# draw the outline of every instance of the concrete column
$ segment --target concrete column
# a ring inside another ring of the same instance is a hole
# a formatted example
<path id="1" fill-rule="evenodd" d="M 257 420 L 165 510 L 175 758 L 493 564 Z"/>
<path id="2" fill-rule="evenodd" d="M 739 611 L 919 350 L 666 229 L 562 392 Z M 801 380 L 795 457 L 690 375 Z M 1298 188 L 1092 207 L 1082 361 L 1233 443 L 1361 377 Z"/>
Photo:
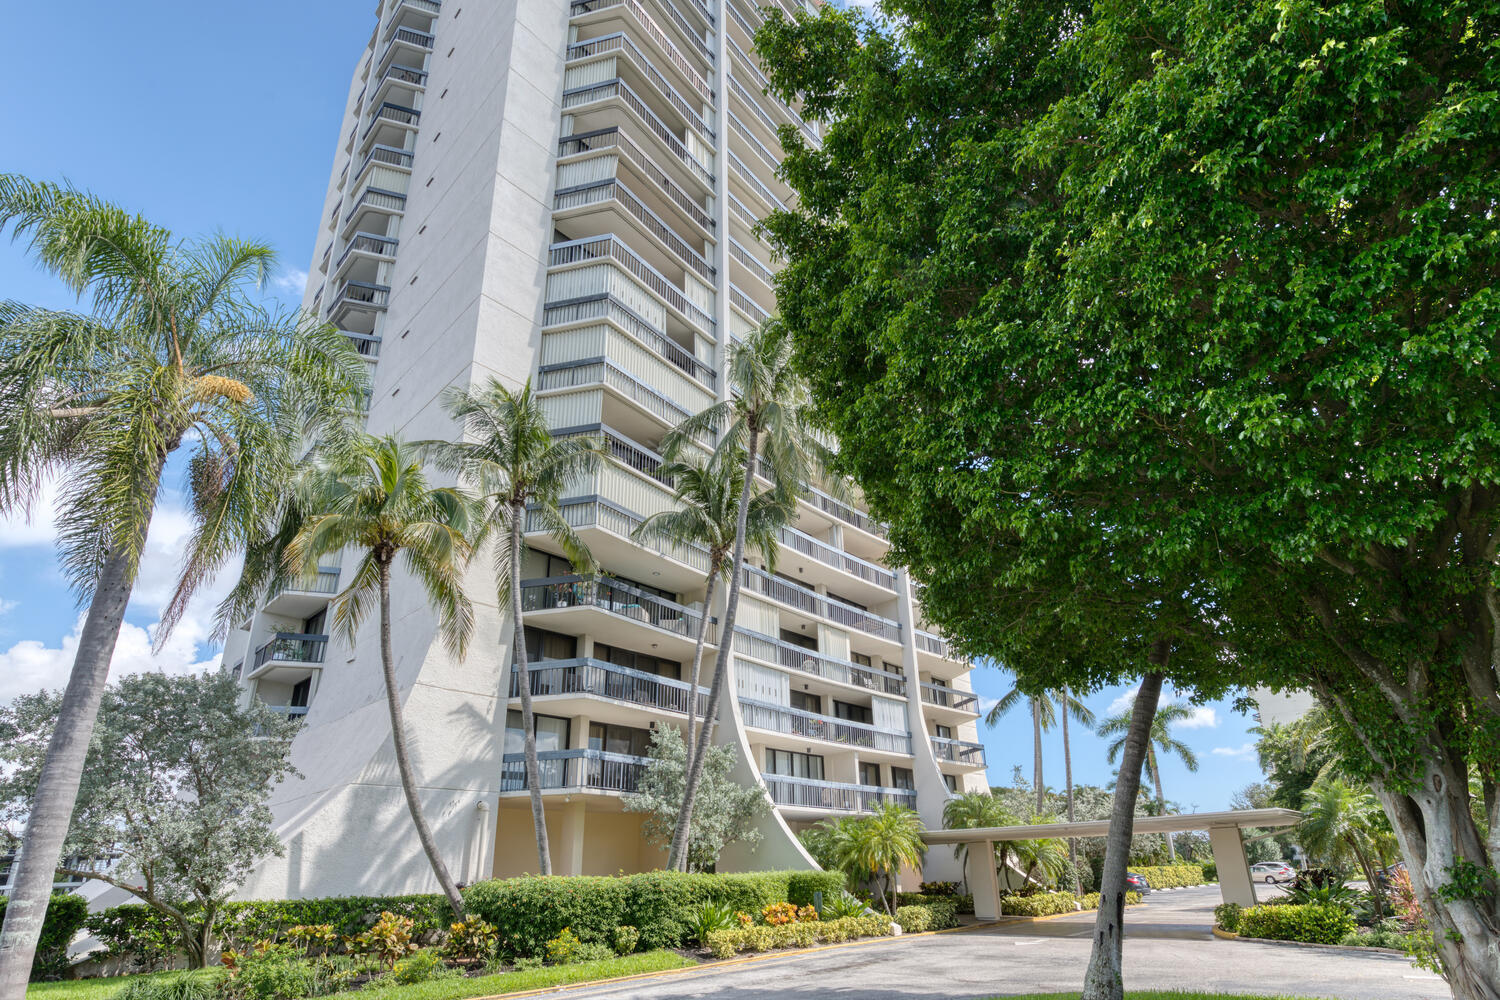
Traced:
<path id="1" fill-rule="evenodd" d="M 583 873 L 583 858 L 585 823 L 585 804 L 581 798 L 555 805 L 549 804 L 549 813 L 555 810 L 555 826 L 549 823 L 549 838 L 555 833 L 555 839 L 550 843 L 554 872 L 561 875 L 579 875 Z"/>
<path id="2" fill-rule="evenodd" d="M 994 860 L 994 842 L 969 843 L 965 868 L 967 885 L 974 898 L 976 920 L 991 921 L 1000 917 L 1000 888 Z"/>
<path id="3" fill-rule="evenodd" d="M 1254 884 L 1243 842 L 1241 830 L 1236 827 L 1218 827 L 1209 829 L 1210 844 L 1216 863 L 1222 898 L 1225 903 L 1236 903 L 1246 907 L 1254 906 L 1257 902 Z"/>
<path id="4" fill-rule="evenodd" d="M 896 577 L 902 648 L 902 664 L 907 683 L 908 727 L 912 735 L 914 785 L 917 792 L 917 809 L 925 826 L 933 831 L 943 829 L 942 813 L 950 794 L 943 779 L 941 769 L 933 751 L 920 693 L 919 669 L 915 641 L 915 616 L 909 580 L 904 570 L 897 570 Z M 924 860 L 924 878 L 929 881 L 956 879 L 960 876 L 959 866 L 947 850 L 929 849 Z"/>

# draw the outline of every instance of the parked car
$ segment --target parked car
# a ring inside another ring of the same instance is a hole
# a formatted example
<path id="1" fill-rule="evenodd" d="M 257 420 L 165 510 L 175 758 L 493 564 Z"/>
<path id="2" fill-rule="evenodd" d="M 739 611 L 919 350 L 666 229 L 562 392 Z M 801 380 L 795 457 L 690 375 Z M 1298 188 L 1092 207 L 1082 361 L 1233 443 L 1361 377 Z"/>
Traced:
<path id="1" fill-rule="evenodd" d="M 1262 881 L 1267 884 L 1279 884 L 1292 881 L 1297 875 L 1296 869 L 1283 861 L 1257 863 L 1251 867 L 1252 878 L 1257 881 Z"/>
<path id="2" fill-rule="evenodd" d="M 1148 883 L 1144 876 L 1134 872 L 1127 872 L 1125 881 L 1127 891 L 1135 891 L 1144 895 L 1151 891 Z"/>

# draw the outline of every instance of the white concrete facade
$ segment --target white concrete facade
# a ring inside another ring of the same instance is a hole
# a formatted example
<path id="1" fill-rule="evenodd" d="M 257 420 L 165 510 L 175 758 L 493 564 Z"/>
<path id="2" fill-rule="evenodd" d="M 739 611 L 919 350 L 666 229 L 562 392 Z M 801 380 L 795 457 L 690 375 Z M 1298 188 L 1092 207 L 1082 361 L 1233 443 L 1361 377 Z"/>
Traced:
<path id="1" fill-rule="evenodd" d="M 554 870 L 562 874 L 649 870 L 663 859 L 621 804 L 639 773 L 649 727 L 684 722 L 695 624 L 703 612 L 705 553 L 629 537 L 639 520 L 674 503 L 657 452 L 668 428 L 722 396 L 727 346 L 774 311 L 774 260 L 753 226 L 794 195 L 775 175 L 782 123 L 818 142 L 817 128 L 766 95 L 750 37 L 761 16 L 748 0 L 584 0 L 465 6 L 453 0 L 382 0 L 377 26 L 352 82 L 304 306 L 348 333 L 375 366 L 368 427 L 418 440 L 457 433 L 435 401 L 447 385 L 535 380 L 555 431 L 604 433 L 612 460 L 569 492 L 563 507 L 598 559 L 605 579 L 586 583 L 536 534 L 523 585 Z M 885 533 L 858 507 L 815 492 L 783 535 L 777 575 L 747 568 L 718 740 L 736 749 L 738 778 L 763 788 L 770 804 L 758 849 L 729 851 L 723 868 L 806 867 L 796 830 L 888 799 L 913 805 L 933 828 L 951 791 L 987 787 L 968 670 L 924 624 L 907 580 L 884 566 Z M 225 659 L 252 695 L 304 719 L 292 754 L 302 777 L 277 788 L 273 803 L 287 856 L 264 862 L 241 894 L 256 897 L 433 891 L 437 887 L 413 835 L 393 765 L 374 626 L 351 646 L 329 638 L 321 616 L 342 582 L 332 562 L 306 590 L 274 594 L 227 644 Z M 429 821 L 456 877 L 464 881 L 535 870 L 536 853 L 511 714 L 520 708 L 511 679 L 509 614 L 496 607 L 487 567 L 476 566 L 469 582 L 479 627 L 462 662 L 444 653 L 420 590 L 399 578 L 393 595 L 396 666 Z M 928 877 L 959 877 L 948 851 L 931 854 Z"/>

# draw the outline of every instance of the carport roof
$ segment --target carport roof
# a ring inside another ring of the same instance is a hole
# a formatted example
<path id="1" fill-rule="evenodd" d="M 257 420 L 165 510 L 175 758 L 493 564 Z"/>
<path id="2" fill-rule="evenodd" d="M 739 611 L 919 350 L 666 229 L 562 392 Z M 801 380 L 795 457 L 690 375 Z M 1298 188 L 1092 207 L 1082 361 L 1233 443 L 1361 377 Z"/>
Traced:
<path id="1" fill-rule="evenodd" d="M 1229 828 L 1278 828 L 1296 825 L 1302 818 L 1297 810 L 1278 808 L 1167 815 L 1154 817 L 1136 816 L 1134 823 L 1134 834 L 1161 833 Z M 928 845 L 957 844 L 1057 838 L 1102 837 L 1109 835 L 1109 820 L 1034 825 L 926 831 L 922 835 Z"/>

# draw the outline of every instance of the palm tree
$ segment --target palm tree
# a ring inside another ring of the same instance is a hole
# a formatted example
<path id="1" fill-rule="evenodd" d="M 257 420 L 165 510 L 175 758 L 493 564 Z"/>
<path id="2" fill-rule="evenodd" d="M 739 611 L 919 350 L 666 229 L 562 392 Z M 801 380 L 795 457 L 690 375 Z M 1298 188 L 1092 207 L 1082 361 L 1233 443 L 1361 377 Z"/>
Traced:
<path id="1" fill-rule="evenodd" d="M 593 471 L 606 449 L 602 439 L 594 436 L 555 438 L 529 379 L 518 391 L 511 391 L 492 377 L 484 385 L 473 388 L 450 388 L 443 396 L 443 406 L 464 428 L 462 441 L 431 443 L 441 462 L 470 482 L 482 501 L 484 532 L 504 535 L 504 541 L 495 546 L 495 576 L 499 606 L 509 605 L 513 622 L 512 661 L 521 701 L 525 768 L 538 852 L 539 875 L 552 874 L 535 735 L 535 721 L 524 631 L 521 571 L 526 552 L 525 531 L 537 526 L 556 542 L 578 572 L 590 576 L 595 569 L 591 553 L 561 512 L 559 500 L 574 478 Z"/>
<path id="2" fill-rule="evenodd" d="M 1059 702 L 1064 708 L 1060 715 L 1065 767 L 1065 804 L 1068 823 L 1075 822 L 1074 786 L 1071 762 L 1071 746 L 1069 728 L 1070 715 L 1087 728 L 1092 729 L 1096 721 L 1095 713 L 1072 695 L 1066 686 L 1058 692 Z M 1077 846 L 1076 838 L 1067 838 L 1069 860 L 1074 874 L 1074 892 L 1082 895 L 1081 877 L 1078 869 Z"/>
<path id="3" fill-rule="evenodd" d="M 869 878 L 875 883 L 882 905 L 891 914 L 893 910 L 886 888 L 891 885 L 903 866 L 915 868 L 921 866 L 925 845 L 922 835 L 924 828 L 916 810 L 891 802 L 884 802 L 868 816 L 839 826 L 835 849 L 839 852 L 840 868 Z"/>
<path id="4" fill-rule="evenodd" d="M 461 657 L 474 624 L 471 605 L 461 587 L 461 574 L 472 551 L 476 502 L 456 489 L 431 486 L 422 466 L 420 449 L 395 438 L 363 435 L 324 458 L 304 483 L 301 504 L 306 517 L 286 548 L 284 562 L 288 570 L 301 574 L 315 573 L 321 557 L 350 548 L 362 554 L 348 587 L 334 598 L 333 626 L 350 644 L 374 607 L 378 613 L 380 652 L 396 762 L 407 804 L 423 849 L 444 892 L 458 917 L 462 919 L 463 901 L 434 840 L 422 810 L 409 752 L 391 641 L 390 579 L 398 557 L 439 612 L 439 632 L 448 650 Z"/>
<path id="5" fill-rule="evenodd" d="M 1024 880 L 1041 884 L 1054 884 L 1062 874 L 1068 859 L 1065 841 L 1055 838 L 1040 838 L 997 843 L 996 849 L 1002 864 L 1010 866 L 1022 874 Z M 1028 825 L 1040 825 L 1056 822 L 1056 817 L 1036 815 L 1026 821 Z"/>
<path id="6" fill-rule="evenodd" d="M 1172 725 L 1191 716 L 1192 710 L 1179 702 L 1160 707 L 1152 720 L 1146 758 L 1143 765 L 1146 775 L 1153 781 L 1158 809 L 1164 814 L 1167 808 L 1161 776 L 1159 754 L 1178 756 L 1189 772 L 1197 772 L 1199 764 L 1196 754 L 1185 744 L 1173 737 L 1171 731 Z M 1115 763 L 1125 745 L 1132 715 L 1128 712 L 1106 719 L 1096 731 L 1102 737 L 1116 737 L 1108 746 L 1107 758 L 1110 763 Z M 1169 859 L 1175 860 L 1176 856 L 1172 835 L 1167 833 L 1166 838 Z"/>
<path id="7" fill-rule="evenodd" d="M 730 397 L 685 420 L 668 435 L 664 447 L 669 458 L 677 457 L 705 435 L 720 433 L 719 451 L 742 456 L 745 471 L 738 498 L 730 585 L 705 718 L 716 719 L 730 657 L 757 471 L 766 477 L 789 509 L 814 476 L 823 474 L 828 465 L 828 450 L 817 440 L 811 424 L 811 398 L 806 383 L 792 368 L 792 342 L 786 327 L 769 321 L 730 349 L 727 371 Z M 691 816 L 712 726 L 705 723 L 700 729 L 669 859 L 683 858 Z"/>
<path id="8" fill-rule="evenodd" d="M 1361 868 L 1374 900 L 1377 918 L 1383 916 L 1382 897 L 1377 879 L 1376 857 L 1381 853 L 1381 830 L 1384 814 L 1376 798 L 1368 789 L 1355 786 L 1336 778 L 1320 778 L 1304 795 L 1298 834 L 1303 847 L 1310 855 L 1330 864 L 1341 864 L 1353 859 Z"/>
<path id="9" fill-rule="evenodd" d="M 703 614 L 699 620 L 690 677 L 691 685 L 688 706 L 686 771 L 691 771 L 694 750 L 701 665 L 711 608 L 717 583 L 728 573 L 735 538 L 739 497 L 743 489 L 744 468 L 741 456 L 722 449 L 703 459 L 689 455 L 663 465 L 661 473 L 672 480 L 679 509 L 651 515 L 632 533 L 635 538 L 657 534 L 680 545 L 703 547 L 708 555 Z M 771 491 L 753 494 L 746 526 L 746 547 L 759 553 L 769 569 L 774 571 L 778 548 L 777 531 L 795 515 L 785 496 Z M 685 867 L 686 857 L 668 860 L 669 868 Z M 712 727 L 714 720 L 708 717 L 704 724 Z"/>
<path id="10" fill-rule="evenodd" d="M 1046 787 L 1044 781 L 1042 736 L 1056 725 L 1061 708 L 1066 763 L 1068 772 L 1068 804 L 1071 819 L 1071 761 L 1067 727 L 1069 715 L 1088 727 L 1094 723 L 1094 713 L 1066 691 L 1048 691 L 1033 696 L 1024 694 L 1018 686 L 1003 696 L 991 709 L 984 720 L 992 728 L 1000 719 L 1024 700 L 1028 705 L 1032 719 L 1034 752 L 1034 774 L 1033 781 L 1036 797 L 1036 812 L 1040 814 L 1046 811 Z"/>
<path id="11" fill-rule="evenodd" d="M 177 586 L 153 639 L 162 644 L 199 586 L 260 532 L 293 464 L 307 413 L 315 420 L 357 404 L 367 380 L 363 362 L 344 338 L 295 314 L 276 313 L 250 302 L 245 286 L 262 281 L 275 265 L 268 246 L 221 236 L 182 242 L 169 231 L 79 190 L 0 174 L 0 231 L 9 227 L 41 267 L 90 300 L 87 313 L 0 303 L 0 508 L 30 512 L 45 483 L 60 481 L 59 544 L 63 564 L 77 597 L 88 607 L 63 702 L 26 824 L 11 898 L 0 935 L 0 997 L 23 994 L 112 657 L 169 457 L 186 457 L 193 529 Z"/>
<path id="12" fill-rule="evenodd" d="M 991 793 L 978 791 L 959 794 L 948 799 L 943 809 L 943 824 L 946 829 L 972 829 L 1013 825 L 1017 822 L 1014 816 L 1007 811 L 1001 801 Z M 964 865 L 965 881 L 967 877 L 968 844 L 955 844 L 954 857 Z"/>

